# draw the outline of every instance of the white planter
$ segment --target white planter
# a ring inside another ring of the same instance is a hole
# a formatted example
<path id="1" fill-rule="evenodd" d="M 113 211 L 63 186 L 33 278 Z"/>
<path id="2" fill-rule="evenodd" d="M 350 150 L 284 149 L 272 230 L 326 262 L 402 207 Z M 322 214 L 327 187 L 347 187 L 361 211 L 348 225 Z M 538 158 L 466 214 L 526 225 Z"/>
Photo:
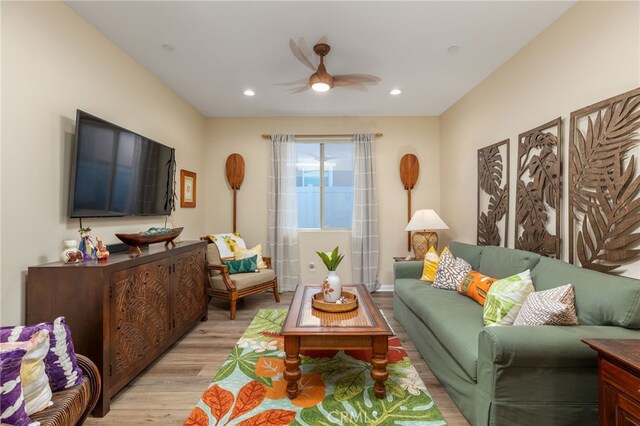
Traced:
<path id="1" fill-rule="evenodd" d="M 324 280 L 322 290 L 323 288 L 324 298 L 325 302 L 336 302 L 341 296 L 341 285 L 339 277 L 335 271 L 328 271 L 327 277 Z"/>

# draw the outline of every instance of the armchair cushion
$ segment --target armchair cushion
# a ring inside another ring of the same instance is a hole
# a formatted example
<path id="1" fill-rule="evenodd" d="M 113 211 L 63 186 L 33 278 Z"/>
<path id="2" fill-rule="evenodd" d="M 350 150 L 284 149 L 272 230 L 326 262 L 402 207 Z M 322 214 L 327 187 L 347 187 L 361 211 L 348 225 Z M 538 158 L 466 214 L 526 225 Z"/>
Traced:
<path id="1" fill-rule="evenodd" d="M 223 259 L 227 259 L 234 258 L 234 251 L 240 248 L 246 248 L 246 245 L 244 241 L 238 233 L 224 233 L 220 234 L 212 234 L 207 237 L 216 245 L 219 252 L 219 256 Z"/>
<path id="2" fill-rule="evenodd" d="M 256 273 L 244 273 L 234 274 L 231 278 L 238 291 L 248 288 L 274 280 L 276 276 L 274 271 L 270 269 L 263 269 Z M 212 287 L 217 290 L 228 291 L 221 274 L 214 275 L 209 278 Z"/>
<path id="3" fill-rule="evenodd" d="M 251 257 L 245 258 L 237 260 L 223 260 L 223 262 L 227 267 L 229 275 L 232 275 L 242 273 L 253 273 L 258 271 L 257 256 L 256 254 Z"/>

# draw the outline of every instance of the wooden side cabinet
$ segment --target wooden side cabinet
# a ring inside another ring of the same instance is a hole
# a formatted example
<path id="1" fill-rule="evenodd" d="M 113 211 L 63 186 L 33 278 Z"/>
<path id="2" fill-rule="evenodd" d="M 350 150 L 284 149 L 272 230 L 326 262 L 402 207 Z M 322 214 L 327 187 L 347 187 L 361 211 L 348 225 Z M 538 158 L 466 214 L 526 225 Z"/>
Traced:
<path id="1" fill-rule="evenodd" d="M 585 343 L 598 352 L 599 378 L 599 425 L 614 425 L 618 426 L 640 425 L 640 340 L 632 339 L 582 339 Z"/>
<path id="2" fill-rule="evenodd" d="M 205 242 L 180 242 L 173 248 L 166 248 L 160 244 L 151 246 L 138 257 L 131 258 L 126 254 L 114 254 L 105 262 L 93 261 L 67 265 L 59 262 L 29 267 L 26 292 L 26 323 L 50 321 L 59 316 L 65 316 L 71 330 L 76 352 L 86 355 L 98 366 L 102 380 L 102 390 L 94 415 L 103 416 L 109 411 L 111 398 L 201 320 L 206 320 L 207 312 Z"/>

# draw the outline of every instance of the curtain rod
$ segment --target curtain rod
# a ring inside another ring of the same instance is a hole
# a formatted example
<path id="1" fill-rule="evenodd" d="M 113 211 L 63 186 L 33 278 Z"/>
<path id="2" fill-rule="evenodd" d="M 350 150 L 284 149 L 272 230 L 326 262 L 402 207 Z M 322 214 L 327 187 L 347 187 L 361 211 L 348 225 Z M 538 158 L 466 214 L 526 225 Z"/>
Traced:
<path id="1" fill-rule="evenodd" d="M 297 138 L 349 138 L 354 136 L 354 134 L 295 134 L 294 137 Z M 271 139 L 272 134 L 263 134 L 260 136 L 264 139 Z M 378 132 L 373 134 L 377 138 L 382 137 L 384 133 Z"/>

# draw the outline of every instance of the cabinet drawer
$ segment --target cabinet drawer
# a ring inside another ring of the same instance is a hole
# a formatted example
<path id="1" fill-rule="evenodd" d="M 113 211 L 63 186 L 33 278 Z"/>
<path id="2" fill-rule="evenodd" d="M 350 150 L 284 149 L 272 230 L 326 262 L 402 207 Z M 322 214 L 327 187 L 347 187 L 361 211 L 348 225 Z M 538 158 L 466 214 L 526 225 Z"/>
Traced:
<path id="1" fill-rule="evenodd" d="M 603 381 L 613 387 L 630 396 L 634 401 L 640 401 L 640 377 L 637 376 L 620 367 L 605 360 L 602 360 L 601 364 L 602 376 Z"/>

